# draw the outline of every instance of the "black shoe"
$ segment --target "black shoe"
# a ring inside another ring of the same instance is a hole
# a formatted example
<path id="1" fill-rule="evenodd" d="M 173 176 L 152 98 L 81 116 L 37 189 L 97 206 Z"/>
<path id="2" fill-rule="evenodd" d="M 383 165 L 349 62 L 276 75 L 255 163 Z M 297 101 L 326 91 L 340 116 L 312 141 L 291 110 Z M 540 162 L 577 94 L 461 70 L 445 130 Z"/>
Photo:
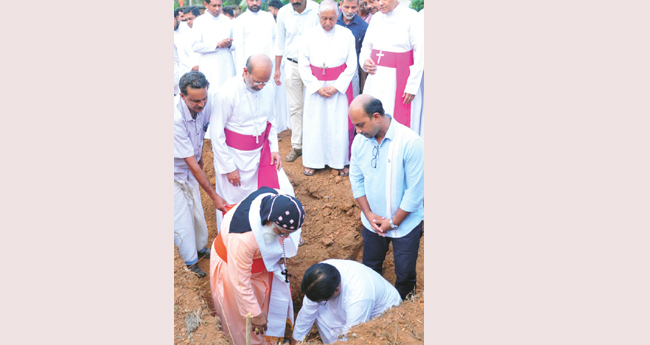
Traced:
<path id="1" fill-rule="evenodd" d="M 197 252 L 199 260 L 201 258 L 211 259 L 210 258 L 210 252 L 211 250 L 206 248 L 206 249 L 203 253 Z"/>
<path id="2" fill-rule="evenodd" d="M 198 263 L 194 263 L 196 264 L 189 265 L 187 266 L 189 270 L 198 275 L 199 278 L 202 278 L 206 276 L 207 275 L 198 265 Z"/>

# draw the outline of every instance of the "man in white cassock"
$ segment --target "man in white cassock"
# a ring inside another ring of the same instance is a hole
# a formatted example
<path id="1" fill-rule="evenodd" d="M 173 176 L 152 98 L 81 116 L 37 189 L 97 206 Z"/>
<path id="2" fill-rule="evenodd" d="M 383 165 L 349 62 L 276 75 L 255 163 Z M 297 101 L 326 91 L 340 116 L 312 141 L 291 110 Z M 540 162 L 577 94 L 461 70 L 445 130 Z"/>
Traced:
<path id="1" fill-rule="evenodd" d="M 423 33 L 419 29 L 417 12 L 404 5 L 399 5 L 398 0 L 378 0 L 379 11 L 374 14 L 366 32 L 359 59 L 359 64 L 368 74 L 364 87 L 363 93 L 371 95 L 380 100 L 386 113 L 392 114 L 395 120 L 421 135 L 421 125 L 420 121 L 422 104 L 422 97 L 420 89 L 423 70 Z"/>
<path id="2" fill-rule="evenodd" d="M 310 176 L 314 174 L 316 169 L 323 169 L 326 165 L 339 171 L 339 176 L 347 176 L 348 172 L 345 166 L 349 164 L 349 148 L 354 135 L 354 129 L 348 118 L 348 107 L 353 98 L 351 81 L 355 73 L 357 62 L 354 37 L 350 30 L 336 24 L 338 17 L 338 6 L 333 0 L 322 0 L 318 10 L 320 24 L 305 31 L 298 59 L 299 71 L 306 88 L 303 121 L 303 164 L 305 168 L 304 174 Z"/>
<path id="3" fill-rule="evenodd" d="M 232 46 L 232 21 L 224 15 L 221 15 L 222 4 L 222 0 L 206 0 L 204 3 L 206 9 L 204 14 L 194 20 L 192 31 L 194 37 L 192 47 L 195 53 L 200 54 L 199 61 L 199 71 L 203 72 L 213 88 L 217 89 L 224 83 L 235 75 L 233 59 L 231 50 Z M 210 130 L 206 135 L 206 139 L 210 139 Z"/>
<path id="4" fill-rule="evenodd" d="M 365 322 L 381 314 L 389 308 L 400 304 L 401 300 L 399 293 L 391 284 L 375 271 L 360 263 L 350 260 L 328 259 L 312 266 L 305 272 L 301 285 L 301 291 L 305 294 L 302 307 L 299 311 L 293 331 L 291 345 L 303 340 L 315 323 L 324 344 L 332 343 L 340 338 L 344 341 L 347 340 L 345 335 L 352 326 Z"/>
<path id="5" fill-rule="evenodd" d="M 183 10 L 185 21 L 180 23 L 174 34 L 175 41 L 178 41 L 178 50 L 180 62 L 181 74 L 182 75 L 192 70 L 195 71 L 199 71 L 199 59 L 200 55 L 194 51 L 192 47 L 194 38 L 192 28 L 193 22 L 200 14 L 199 9 L 195 7 L 189 7 Z"/>
<path id="6" fill-rule="evenodd" d="M 232 24 L 231 20 L 221 14 L 222 4 L 222 0 L 206 0 L 204 4 L 206 8 L 205 13 L 197 18 L 193 23 L 192 31 L 194 38 L 192 46 L 193 50 L 200 55 L 199 62 L 199 71 L 205 74 L 211 85 L 218 88 L 227 80 L 233 77 L 235 73 L 231 50 L 232 46 Z"/>
<path id="7" fill-rule="evenodd" d="M 218 90 L 210 122 L 211 139 L 214 156 L 215 180 L 215 190 L 231 205 L 239 202 L 262 186 L 279 189 L 290 195 L 295 195 L 293 188 L 285 173 L 281 168 L 282 162 L 280 158 L 275 123 L 275 114 L 272 93 L 265 86 L 271 78 L 272 66 L 271 60 L 264 53 L 250 56 L 242 75 L 231 78 Z M 217 211 L 217 224 L 220 229 L 222 213 Z"/>

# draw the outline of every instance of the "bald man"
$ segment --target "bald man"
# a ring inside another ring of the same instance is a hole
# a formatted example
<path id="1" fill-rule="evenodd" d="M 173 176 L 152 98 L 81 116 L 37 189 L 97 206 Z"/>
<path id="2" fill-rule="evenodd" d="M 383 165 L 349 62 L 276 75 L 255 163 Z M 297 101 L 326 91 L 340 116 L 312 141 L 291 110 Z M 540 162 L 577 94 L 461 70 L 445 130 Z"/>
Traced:
<path id="1" fill-rule="evenodd" d="M 384 260 L 390 244 L 392 241 L 396 276 L 395 286 L 403 300 L 414 291 L 416 283 L 416 264 L 420 240 L 422 234 L 424 187 L 424 170 L 423 141 L 417 134 L 385 112 L 381 101 L 367 94 L 362 94 L 353 100 L 350 106 L 349 115 L 358 135 L 354 139 L 351 150 L 350 181 L 353 194 L 361 209 L 363 245 L 363 254 L 362 263 L 381 274 Z"/>
<path id="2" fill-rule="evenodd" d="M 270 58 L 264 54 L 257 54 L 249 57 L 239 76 L 235 76 L 224 83 L 218 92 L 212 113 L 210 130 L 214 158 L 215 180 L 215 190 L 230 204 L 238 203 L 251 193 L 264 186 L 281 190 L 290 195 L 295 195 L 293 188 L 282 168 L 282 160 L 280 159 L 275 120 L 274 95 L 271 89 L 267 87 L 272 75 L 272 63 Z M 217 212 L 217 224 L 219 229 L 222 216 L 221 212 Z"/>

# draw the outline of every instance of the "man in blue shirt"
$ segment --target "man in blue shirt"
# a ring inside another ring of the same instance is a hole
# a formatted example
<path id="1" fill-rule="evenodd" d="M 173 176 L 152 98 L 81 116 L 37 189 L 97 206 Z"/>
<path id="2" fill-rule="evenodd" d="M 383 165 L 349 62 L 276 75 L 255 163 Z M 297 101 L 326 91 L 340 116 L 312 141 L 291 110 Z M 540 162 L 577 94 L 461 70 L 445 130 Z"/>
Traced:
<path id="1" fill-rule="evenodd" d="M 357 72 L 352 80 L 354 92 L 353 94 L 355 97 L 362 92 L 364 82 L 367 74 L 359 67 L 358 58 L 368 25 L 357 13 L 359 6 L 359 0 L 342 0 L 340 7 L 340 13 L 337 21 L 337 25 L 340 25 L 349 29 L 355 38 L 355 47 L 357 55 Z"/>
<path id="2" fill-rule="evenodd" d="M 362 210 L 361 218 L 363 225 L 363 264 L 382 274 L 382 268 L 389 245 L 392 241 L 396 277 L 395 286 L 403 300 L 414 290 L 416 282 L 416 264 L 423 223 L 424 171 L 423 140 L 411 129 L 393 120 L 391 116 L 384 113 L 382 102 L 367 94 L 362 94 L 353 100 L 349 109 L 349 116 L 358 134 L 354 139 L 351 150 L 350 179 L 353 195 Z"/>

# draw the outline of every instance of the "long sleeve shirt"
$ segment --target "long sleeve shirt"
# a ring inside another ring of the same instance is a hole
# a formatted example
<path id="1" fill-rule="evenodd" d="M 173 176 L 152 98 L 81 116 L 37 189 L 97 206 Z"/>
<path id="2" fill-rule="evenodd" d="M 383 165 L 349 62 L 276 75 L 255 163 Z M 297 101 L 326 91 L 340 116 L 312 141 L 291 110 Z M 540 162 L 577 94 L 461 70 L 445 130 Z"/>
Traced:
<path id="1" fill-rule="evenodd" d="M 391 118 L 391 122 L 384 138 L 379 145 L 375 137 L 367 138 L 362 135 L 356 135 L 351 148 L 350 179 L 354 199 L 365 196 L 372 212 L 381 217 L 392 219 L 398 208 L 410 212 L 397 228 L 386 233 L 386 237 L 398 238 L 407 235 L 424 219 L 423 201 L 424 197 L 424 154 L 423 141 L 415 132 Z M 361 218 L 364 227 L 373 232 L 369 221 L 362 211 Z"/>

